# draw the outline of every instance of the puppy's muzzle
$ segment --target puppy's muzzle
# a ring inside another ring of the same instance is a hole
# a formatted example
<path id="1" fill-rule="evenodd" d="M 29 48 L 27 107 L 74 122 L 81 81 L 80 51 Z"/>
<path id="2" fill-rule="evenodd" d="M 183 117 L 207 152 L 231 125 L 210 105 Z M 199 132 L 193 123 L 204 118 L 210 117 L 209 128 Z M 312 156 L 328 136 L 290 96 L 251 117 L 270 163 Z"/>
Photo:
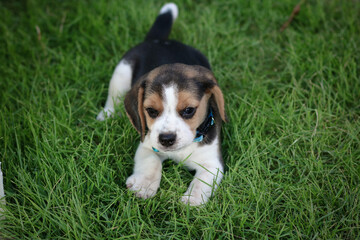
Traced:
<path id="1" fill-rule="evenodd" d="M 159 140 L 160 144 L 164 146 L 165 147 L 169 147 L 173 145 L 175 143 L 176 139 L 176 134 L 172 133 L 163 133 L 159 135 Z"/>

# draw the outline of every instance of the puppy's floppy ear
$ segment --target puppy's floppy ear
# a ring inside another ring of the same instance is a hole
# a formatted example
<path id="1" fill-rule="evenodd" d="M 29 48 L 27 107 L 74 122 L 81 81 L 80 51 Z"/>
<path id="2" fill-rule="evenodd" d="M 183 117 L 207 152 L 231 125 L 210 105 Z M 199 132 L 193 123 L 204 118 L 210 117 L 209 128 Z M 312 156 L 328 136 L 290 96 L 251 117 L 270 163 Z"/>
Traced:
<path id="1" fill-rule="evenodd" d="M 143 107 L 143 103 L 145 87 L 145 79 L 139 79 L 138 81 L 131 89 L 126 95 L 124 101 L 125 108 L 127 115 L 135 129 L 140 133 L 141 137 L 141 141 L 143 141 L 144 140 L 146 127 L 144 112 Z"/>
<path id="2" fill-rule="evenodd" d="M 228 120 L 225 111 L 225 103 L 222 91 L 221 90 L 218 85 L 214 85 L 210 90 L 210 91 L 213 95 L 215 97 L 215 101 L 217 105 L 218 109 L 219 112 L 221 117 L 224 122 L 228 122 Z"/>
<path id="3" fill-rule="evenodd" d="M 207 72 L 203 75 L 205 75 L 205 79 L 204 86 L 206 88 L 205 92 L 209 92 L 214 96 L 217 107 L 221 118 L 224 122 L 228 122 L 228 120 L 225 111 L 225 103 L 222 91 L 221 90 L 218 85 L 213 73 L 207 70 Z"/>

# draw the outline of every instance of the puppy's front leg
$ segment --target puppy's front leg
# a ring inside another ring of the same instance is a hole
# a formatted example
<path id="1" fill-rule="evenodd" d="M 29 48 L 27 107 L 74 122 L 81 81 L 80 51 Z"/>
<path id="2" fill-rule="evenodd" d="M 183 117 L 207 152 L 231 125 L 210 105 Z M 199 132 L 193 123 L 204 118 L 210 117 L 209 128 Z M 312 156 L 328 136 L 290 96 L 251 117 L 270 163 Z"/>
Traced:
<path id="1" fill-rule="evenodd" d="M 181 201 L 192 206 L 197 206 L 206 203 L 211 196 L 212 192 L 215 191 L 223 176 L 223 168 L 219 160 L 216 161 L 219 163 L 214 166 L 209 167 L 203 166 L 197 166 L 196 173 L 194 179 L 185 193 L 182 198 Z"/>
<path id="2" fill-rule="evenodd" d="M 151 150 L 144 147 L 141 142 L 135 154 L 135 164 L 133 174 L 126 180 L 126 185 L 129 190 L 134 191 L 136 196 L 146 199 L 154 196 L 156 193 L 160 185 L 162 165 L 161 159 Z"/>

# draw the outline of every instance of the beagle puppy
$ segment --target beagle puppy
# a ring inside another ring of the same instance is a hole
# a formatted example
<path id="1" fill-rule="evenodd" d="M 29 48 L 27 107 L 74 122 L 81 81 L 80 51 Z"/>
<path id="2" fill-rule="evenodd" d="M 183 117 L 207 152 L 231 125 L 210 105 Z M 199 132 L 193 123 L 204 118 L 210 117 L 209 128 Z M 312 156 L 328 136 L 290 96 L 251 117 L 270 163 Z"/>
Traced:
<path id="1" fill-rule="evenodd" d="M 98 114 L 97 119 L 102 120 L 114 114 L 115 107 L 123 96 L 125 96 L 124 104 L 127 115 L 135 129 L 140 133 L 141 140 L 135 155 L 135 164 L 133 173 L 126 181 L 127 188 L 134 192 L 136 196 L 146 199 L 154 196 L 160 185 L 162 170 L 162 162 L 167 159 L 182 163 L 191 170 L 196 170 L 194 179 L 180 201 L 193 206 L 205 204 L 219 184 L 223 176 L 224 166 L 220 146 L 220 135 L 222 121 L 226 121 L 223 95 L 212 72 L 208 61 L 204 55 L 197 50 L 180 42 L 168 39 L 172 25 L 178 14 L 178 8 L 173 2 L 164 5 L 144 41 L 127 52 L 117 66 L 110 81 L 108 96 L 104 109 Z"/>

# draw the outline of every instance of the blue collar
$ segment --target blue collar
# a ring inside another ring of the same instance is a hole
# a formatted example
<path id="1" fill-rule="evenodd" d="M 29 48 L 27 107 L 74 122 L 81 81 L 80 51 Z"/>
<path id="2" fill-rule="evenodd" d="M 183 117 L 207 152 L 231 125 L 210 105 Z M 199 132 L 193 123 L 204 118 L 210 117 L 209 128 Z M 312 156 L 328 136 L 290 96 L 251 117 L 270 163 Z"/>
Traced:
<path id="1" fill-rule="evenodd" d="M 213 114 L 211 106 L 209 109 L 209 113 L 207 117 L 201 125 L 197 128 L 196 132 L 196 136 L 193 142 L 202 142 L 204 138 L 204 137 L 208 132 L 211 127 L 215 124 L 215 120 Z"/>
<path id="2" fill-rule="evenodd" d="M 199 143 L 203 141 L 204 137 L 208 132 L 211 127 L 215 124 L 215 120 L 213 114 L 211 106 L 209 109 L 209 113 L 207 117 L 202 124 L 198 127 L 196 131 L 196 135 L 193 141 L 194 142 Z M 152 148 L 154 152 L 159 152 L 159 150 L 153 147 Z"/>

